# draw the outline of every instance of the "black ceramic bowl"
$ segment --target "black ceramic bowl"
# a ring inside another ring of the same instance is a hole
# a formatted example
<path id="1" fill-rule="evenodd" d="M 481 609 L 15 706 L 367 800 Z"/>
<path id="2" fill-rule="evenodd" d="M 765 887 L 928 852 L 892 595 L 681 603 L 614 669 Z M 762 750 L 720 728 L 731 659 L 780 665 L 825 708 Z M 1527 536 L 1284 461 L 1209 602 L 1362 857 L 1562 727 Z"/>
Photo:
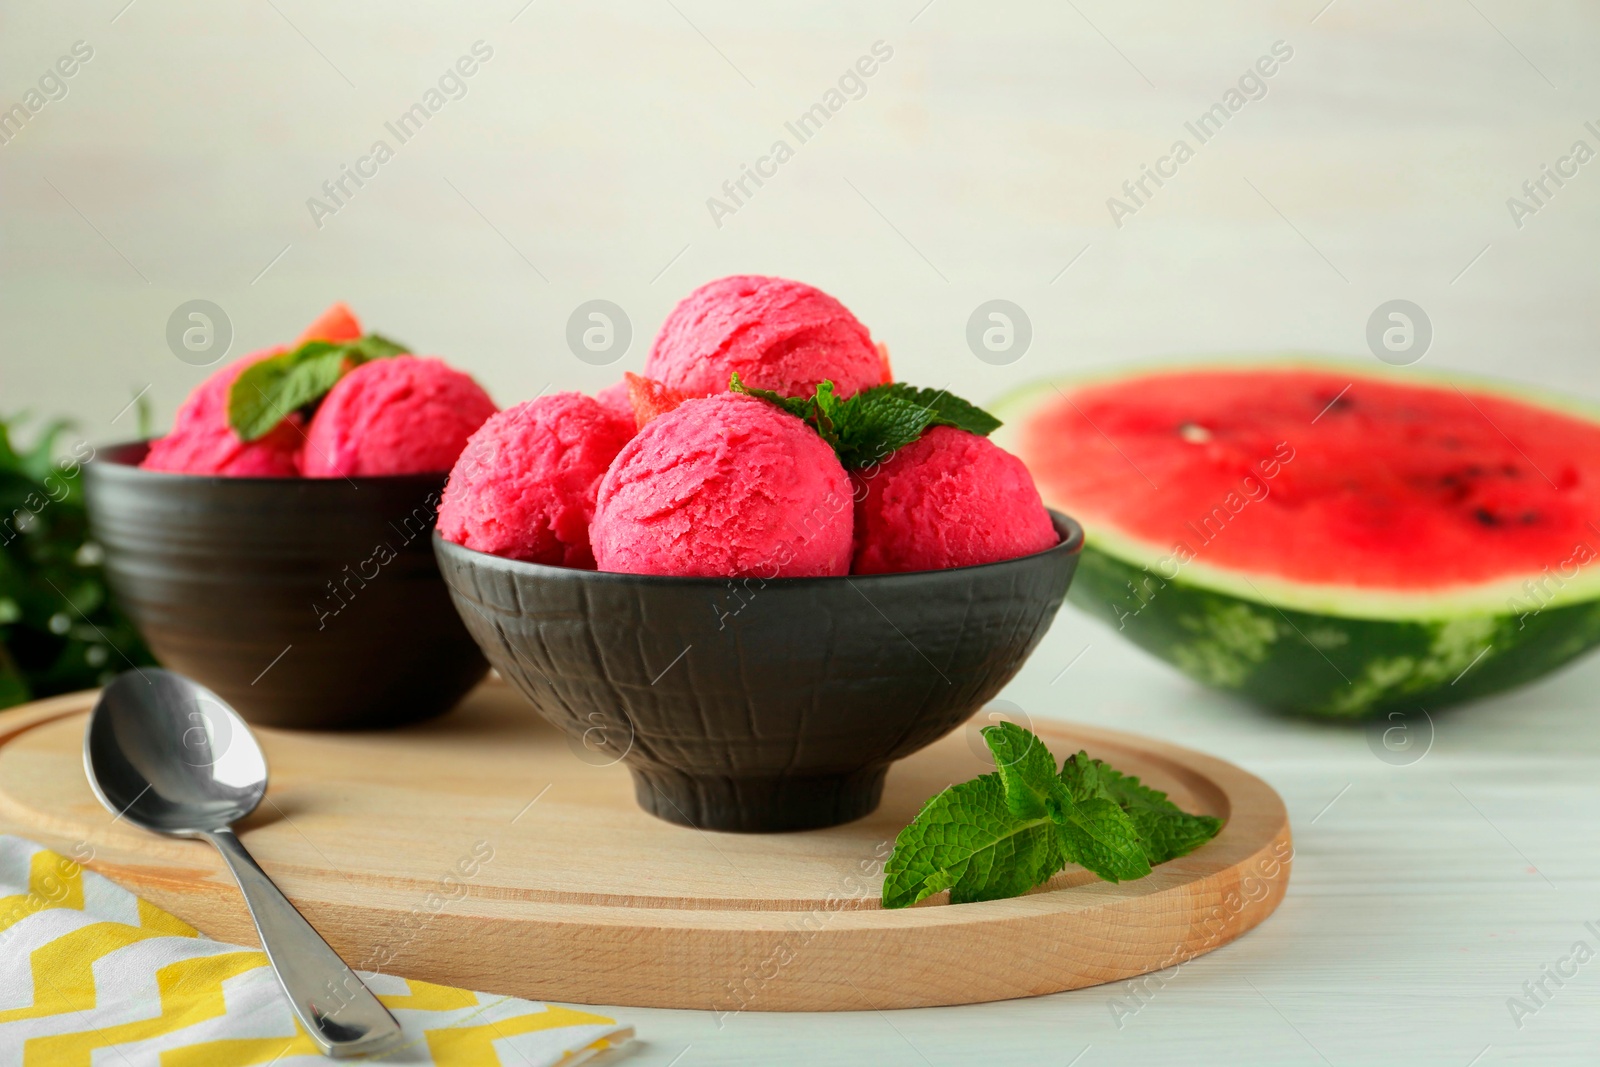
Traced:
<path id="1" fill-rule="evenodd" d="M 445 473 L 346 479 L 234 478 L 163 473 L 137 468 L 148 447 L 142 443 L 105 448 L 84 468 L 91 533 L 104 549 L 108 579 L 120 603 L 160 662 L 211 687 L 252 723 L 282 727 L 332 729 L 383 727 L 443 713 L 485 675 L 488 666 L 452 608 L 429 542 Z"/>
<path id="2" fill-rule="evenodd" d="M 499 558 L 433 538 L 440 565 L 462 618 L 493 665 L 573 740 L 574 751 L 594 762 L 627 761 L 641 807 L 669 821 L 720 831 L 773 831 L 824 827 L 861 817 L 877 807 L 888 765 L 936 740 L 966 720 L 1011 679 L 1048 629 L 1075 570 L 1083 533 L 1073 520 L 1052 512 L 1062 542 L 1047 551 L 1010 561 L 942 571 L 769 581 L 657 577 L 556 568 Z"/>

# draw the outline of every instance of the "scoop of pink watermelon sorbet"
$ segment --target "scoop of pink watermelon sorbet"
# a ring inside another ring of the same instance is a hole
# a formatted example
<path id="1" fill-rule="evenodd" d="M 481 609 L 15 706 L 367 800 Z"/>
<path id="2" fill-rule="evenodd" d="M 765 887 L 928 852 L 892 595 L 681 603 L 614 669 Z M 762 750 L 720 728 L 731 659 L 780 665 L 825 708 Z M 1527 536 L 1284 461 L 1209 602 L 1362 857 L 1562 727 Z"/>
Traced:
<path id="1" fill-rule="evenodd" d="M 213 373 L 192 392 L 177 412 L 171 433 L 153 442 L 140 466 L 147 469 L 190 474 L 244 477 L 292 477 L 298 475 L 297 454 L 304 439 L 302 419 L 296 412 L 265 436 L 249 442 L 242 441 L 228 424 L 228 394 L 235 379 L 250 365 L 285 351 L 280 347 L 246 355 Z"/>
<path id="2" fill-rule="evenodd" d="M 630 397 L 629 382 L 625 379 L 596 393 L 594 399 L 604 408 L 617 417 L 632 422 L 635 417 Z"/>
<path id="3" fill-rule="evenodd" d="M 656 575 L 789 577 L 847 574 L 853 521 L 849 480 L 832 449 L 807 424 L 766 402 L 744 395 L 726 393 L 688 401 L 649 422 L 618 455 L 600 486 L 590 537 L 600 570 Z"/>
<path id="4" fill-rule="evenodd" d="M 450 470 L 470 436 L 497 410 L 491 398 L 471 377 L 432 357 L 399 356 L 367 362 L 346 374 L 324 398 L 312 420 L 301 456 L 301 472 L 308 477 L 340 477 L 406 474 Z"/>
<path id="5" fill-rule="evenodd" d="M 1059 537 L 1023 462 L 983 437 L 949 427 L 935 427 L 914 443 L 899 450 L 877 468 L 856 473 L 855 550 L 852 572 L 861 574 L 931 570 L 990 563 L 1039 552 L 1058 543 Z"/>
<path id="6" fill-rule="evenodd" d="M 509 558 L 550 565 L 595 569 L 589 529 L 599 483 L 610 464 L 635 433 L 632 416 L 622 419 L 591 398 L 577 393 L 562 393 L 525 402 L 491 417 L 471 436 L 452 470 L 439 510 L 438 529 L 442 537 L 464 547 Z"/>
<path id="7" fill-rule="evenodd" d="M 778 278 L 749 275 L 723 278 L 696 289 L 669 313 L 646 361 L 645 374 L 684 394 L 704 396 L 727 391 L 731 375 L 737 371 L 745 385 L 791 395 L 810 395 L 820 380 L 832 380 L 838 395 L 845 397 L 889 380 L 887 366 L 863 324 L 836 299 L 810 285 Z"/>

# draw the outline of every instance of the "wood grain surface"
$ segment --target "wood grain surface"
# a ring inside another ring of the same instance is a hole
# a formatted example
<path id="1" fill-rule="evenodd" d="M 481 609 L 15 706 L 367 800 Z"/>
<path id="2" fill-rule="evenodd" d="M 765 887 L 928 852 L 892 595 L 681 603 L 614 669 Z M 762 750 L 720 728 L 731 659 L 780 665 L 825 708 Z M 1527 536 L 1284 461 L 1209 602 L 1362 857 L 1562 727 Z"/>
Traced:
<path id="1" fill-rule="evenodd" d="M 876 1009 L 993 1001 L 1081 987 L 1171 968 L 1238 937 L 1274 911 L 1286 889 L 1292 849 L 1285 806 L 1271 787 L 1230 764 L 1185 749 L 1107 730 L 1052 724 L 1037 727 L 1058 756 L 1081 747 L 1167 791 L 1180 806 L 1228 818 L 1217 840 L 1137 882 L 1112 885 L 1071 867 L 1039 890 L 1017 899 L 952 906 L 939 897 L 902 912 L 880 909 L 881 866 L 896 833 L 934 792 L 986 769 L 974 723 L 893 768 L 880 811 L 845 827 L 783 835 L 723 835 L 666 824 L 638 810 L 627 771 L 569 743 L 504 686 L 489 683 L 441 720 L 385 733 L 321 734 L 259 730 L 273 776 L 267 800 L 241 828 L 248 847 L 299 908 L 351 965 L 493 992 L 556 1000 L 738 1012 Z M 207 844 L 146 835 L 100 808 L 80 769 L 83 725 L 92 694 L 77 694 L 0 713 L 0 828 L 58 848 L 223 941 L 256 943 L 242 900 Z"/>

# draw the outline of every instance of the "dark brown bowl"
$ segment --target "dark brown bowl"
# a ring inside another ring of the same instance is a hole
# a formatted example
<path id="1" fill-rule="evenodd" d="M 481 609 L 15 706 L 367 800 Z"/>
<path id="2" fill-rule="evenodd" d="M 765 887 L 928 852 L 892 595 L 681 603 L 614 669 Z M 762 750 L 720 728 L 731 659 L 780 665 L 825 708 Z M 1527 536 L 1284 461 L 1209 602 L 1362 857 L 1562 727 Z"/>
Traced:
<path id="1" fill-rule="evenodd" d="M 392 726 L 443 713 L 484 676 L 488 666 L 451 606 L 429 541 L 445 473 L 348 479 L 230 478 L 147 471 L 136 467 L 148 449 L 144 442 L 102 449 L 85 468 L 86 500 L 92 534 L 105 551 L 107 577 L 116 596 L 159 661 L 215 690 L 253 724 L 292 728 L 347 729 Z"/>
<path id="2" fill-rule="evenodd" d="M 548 719 L 568 733 L 575 753 L 592 762 L 627 761 L 641 807 L 672 822 L 716 830 L 775 831 L 825 827 L 858 818 L 877 808 L 888 764 L 933 742 L 965 721 L 1013 677 L 1047 630 L 1072 580 L 1083 532 L 1072 519 L 1052 512 L 1062 542 L 1043 553 L 987 565 L 930 572 L 766 581 L 659 577 L 565 569 L 499 558 L 433 538 L 440 565 L 462 618 L 490 661 Z"/>

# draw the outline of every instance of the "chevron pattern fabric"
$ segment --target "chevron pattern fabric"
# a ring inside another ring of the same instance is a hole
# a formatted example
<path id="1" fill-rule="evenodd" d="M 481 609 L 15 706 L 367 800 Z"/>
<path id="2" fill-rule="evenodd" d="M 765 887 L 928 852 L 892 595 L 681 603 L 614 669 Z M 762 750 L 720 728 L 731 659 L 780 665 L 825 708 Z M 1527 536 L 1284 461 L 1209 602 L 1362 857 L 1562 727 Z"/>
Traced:
<path id="1" fill-rule="evenodd" d="M 234 1067 L 327 1064 L 294 1017 L 263 952 L 217 942 L 70 859 L 16 836 L 0 835 L 0 1067 Z M 573 1008 L 481 994 L 382 974 L 361 975 L 401 1024 L 410 1042 L 379 1062 L 447 1067 L 536 1067 L 576 1065 L 633 1037 L 631 1028 L 606 1017 Z"/>

